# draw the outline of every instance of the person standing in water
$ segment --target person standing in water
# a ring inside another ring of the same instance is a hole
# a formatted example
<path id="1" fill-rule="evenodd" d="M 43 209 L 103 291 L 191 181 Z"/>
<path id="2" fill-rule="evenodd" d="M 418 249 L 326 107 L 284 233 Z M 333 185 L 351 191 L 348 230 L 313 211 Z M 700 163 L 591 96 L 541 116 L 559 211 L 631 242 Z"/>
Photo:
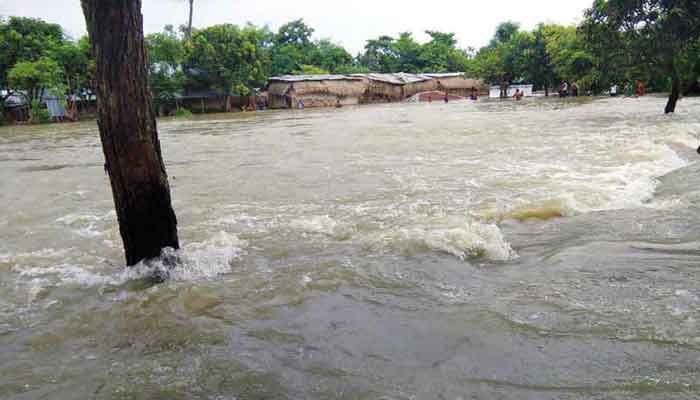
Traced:
<path id="1" fill-rule="evenodd" d="M 640 81 L 639 80 L 637 84 L 636 95 L 638 97 L 642 97 L 644 96 L 646 91 L 645 89 L 645 85 Z"/>
<path id="2" fill-rule="evenodd" d="M 617 84 L 614 84 L 610 89 L 610 96 L 613 97 L 617 97 L 619 89 Z"/>
<path id="3" fill-rule="evenodd" d="M 478 92 L 476 88 L 472 88 L 471 94 L 470 96 L 470 100 L 475 101 L 479 100 L 478 99 Z"/>
<path id="4" fill-rule="evenodd" d="M 300 110 L 302 110 L 306 107 L 305 106 L 302 100 L 300 98 L 297 102 L 296 108 Z"/>
<path id="5" fill-rule="evenodd" d="M 449 103 L 449 95 L 446 91 L 444 97 L 444 102 L 447 103 Z"/>
<path id="6" fill-rule="evenodd" d="M 521 89 L 516 89 L 516 91 L 513 97 L 516 101 L 520 101 L 523 97 L 524 93 L 519 90 Z"/>
<path id="7" fill-rule="evenodd" d="M 576 83 L 573 83 L 571 86 L 571 95 L 574 97 L 578 97 L 579 93 L 579 89 Z"/>

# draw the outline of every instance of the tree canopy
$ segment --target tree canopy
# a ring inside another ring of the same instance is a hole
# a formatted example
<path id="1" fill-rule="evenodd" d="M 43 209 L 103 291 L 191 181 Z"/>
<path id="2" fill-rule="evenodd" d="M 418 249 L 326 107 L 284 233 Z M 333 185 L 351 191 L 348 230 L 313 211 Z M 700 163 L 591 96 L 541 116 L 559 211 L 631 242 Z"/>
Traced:
<path id="1" fill-rule="evenodd" d="M 555 89 L 563 82 L 577 83 L 580 88 L 597 93 L 606 92 L 613 85 L 643 80 L 651 91 L 700 90 L 700 2 L 692 0 L 594 0 L 581 25 L 540 24 L 530 31 L 523 30 L 517 22 L 506 21 L 496 26 L 492 39 L 481 49 L 461 48 L 454 32 L 425 31 L 426 41 L 419 41 L 409 32 L 369 39 L 360 53 L 353 57 L 342 45 L 326 38 L 314 39 L 315 30 L 301 19 L 284 24 L 275 32 L 264 26 L 223 24 L 197 29 L 165 27 L 162 32 L 147 35 L 149 83 L 156 100 L 168 101 L 189 91 L 216 91 L 222 94 L 250 94 L 263 87 L 268 77 L 291 74 L 335 74 L 369 72 L 394 73 L 463 72 L 492 84 L 532 83 L 537 91 Z M 87 38 L 72 40 L 60 26 L 29 18 L 10 17 L 0 20 L 0 88 L 8 93 L 14 90 L 33 91 L 48 84 L 75 94 L 93 86 L 95 68 Z"/>

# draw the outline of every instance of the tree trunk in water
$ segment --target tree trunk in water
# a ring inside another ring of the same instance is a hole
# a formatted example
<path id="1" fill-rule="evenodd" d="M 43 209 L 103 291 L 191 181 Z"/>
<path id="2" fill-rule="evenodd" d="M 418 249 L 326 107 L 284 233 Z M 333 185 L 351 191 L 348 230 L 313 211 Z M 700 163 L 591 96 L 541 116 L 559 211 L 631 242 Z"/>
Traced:
<path id="1" fill-rule="evenodd" d="M 96 73 L 98 108 L 98 122 L 103 150 L 106 159 L 105 168 L 109 175 L 126 257 L 127 265 L 132 266 L 143 260 L 160 256 L 163 248 L 179 248 L 176 217 L 171 204 L 170 188 L 161 153 L 151 96 L 147 86 L 146 54 L 144 47 L 143 24 L 141 10 L 141 0 L 81 0 L 97 68 Z"/>
<path id="2" fill-rule="evenodd" d="M 680 78 L 675 68 L 673 68 L 672 75 L 672 90 L 667 104 L 665 110 L 665 114 L 674 113 L 678 100 L 680 96 L 681 84 Z"/>

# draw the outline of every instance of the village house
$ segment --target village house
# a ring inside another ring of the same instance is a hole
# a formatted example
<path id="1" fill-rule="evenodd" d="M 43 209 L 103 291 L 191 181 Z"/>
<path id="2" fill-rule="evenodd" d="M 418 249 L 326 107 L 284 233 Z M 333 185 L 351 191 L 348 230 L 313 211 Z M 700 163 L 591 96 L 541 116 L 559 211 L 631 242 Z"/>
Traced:
<path id="1" fill-rule="evenodd" d="M 306 107 L 330 107 L 335 106 L 339 103 L 343 105 L 355 105 L 360 103 L 361 97 L 365 94 L 367 87 L 364 81 L 360 78 L 347 75 L 301 75 L 297 76 L 288 76 L 274 77 L 270 79 L 267 88 L 269 108 L 295 108 L 300 100 Z"/>
<path id="2" fill-rule="evenodd" d="M 475 88 L 481 93 L 487 93 L 488 88 L 479 81 L 465 78 L 463 73 L 421 74 L 395 73 L 391 74 L 367 73 L 365 74 L 335 75 L 308 75 L 271 77 L 267 87 L 270 108 L 295 108 L 302 103 L 304 107 L 331 107 L 339 105 L 351 105 L 396 102 L 404 101 L 421 93 L 439 91 L 448 93 L 455 98 L 467 98 Z"/>

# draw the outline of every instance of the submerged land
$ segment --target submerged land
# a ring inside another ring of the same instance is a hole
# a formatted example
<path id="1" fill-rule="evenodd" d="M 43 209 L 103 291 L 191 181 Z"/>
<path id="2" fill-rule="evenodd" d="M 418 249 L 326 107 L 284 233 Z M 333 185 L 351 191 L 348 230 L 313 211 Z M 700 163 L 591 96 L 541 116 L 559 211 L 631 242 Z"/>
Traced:
<path id="1" fill-rule="evenodd" d="M 700 356 L 698 259 L 697 132 L 700 101 L 687 98 L 672 119 L 657 112 L 666 99 L 654 96 L 638 99 L 528 99 L 512 101 L 401 103 L 355 107 L 194 116 L 191 120 L 164 119 L 158 124 L 181 228 L 182 263 L 167 282 L 153 286 L 148 279 L 155 265 L 125 269 L 117 224 L 94 122 L 0 128 L 0 200 L 11 213 L 0 213 L 0 397 L 23 398 L 235 398 L 458 398 L 469 392 L 478 398 L 529 399 L 685 399 L 699 396 L 697 360 Z"/>

